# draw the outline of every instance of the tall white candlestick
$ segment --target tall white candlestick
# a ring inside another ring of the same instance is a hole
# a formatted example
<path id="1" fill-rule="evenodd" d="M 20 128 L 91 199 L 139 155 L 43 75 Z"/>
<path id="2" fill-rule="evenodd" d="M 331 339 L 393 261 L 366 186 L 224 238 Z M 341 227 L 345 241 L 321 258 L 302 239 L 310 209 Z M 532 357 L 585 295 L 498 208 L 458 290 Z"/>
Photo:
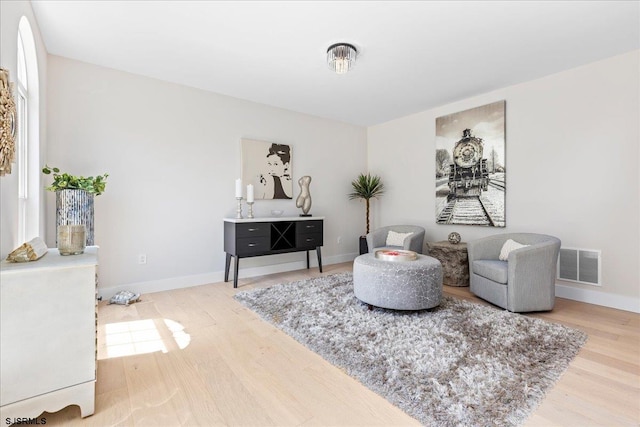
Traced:
<path id="1" fill-rule="evenodd" d="M 247 185 L 247 202 L 250 203 L 254 202 L 254 187 L 252 184 L 248 184 L 250 185 Z"/>
<path id="2" fill-rule="evenodd" d="M 242 180 L 239 178 L 237 178 L 235 184 L 235 197 L 238 198 L 242 198 Z"/>

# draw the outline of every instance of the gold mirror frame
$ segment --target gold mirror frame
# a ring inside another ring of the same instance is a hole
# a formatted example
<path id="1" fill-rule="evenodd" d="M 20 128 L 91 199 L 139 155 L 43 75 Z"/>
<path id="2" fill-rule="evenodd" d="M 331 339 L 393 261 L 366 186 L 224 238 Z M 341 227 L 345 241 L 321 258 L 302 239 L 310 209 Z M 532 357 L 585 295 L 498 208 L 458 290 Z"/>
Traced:
<path id="1" fill-rule="evenodd" d="M 15 140 L 17 124 L 15 102 L 13 96 L 13 85 L 9 79 L 9 71 L 5 69 L 0 68 L 0 176 L 11 173 L 11 169 L 15 156 Z"/>

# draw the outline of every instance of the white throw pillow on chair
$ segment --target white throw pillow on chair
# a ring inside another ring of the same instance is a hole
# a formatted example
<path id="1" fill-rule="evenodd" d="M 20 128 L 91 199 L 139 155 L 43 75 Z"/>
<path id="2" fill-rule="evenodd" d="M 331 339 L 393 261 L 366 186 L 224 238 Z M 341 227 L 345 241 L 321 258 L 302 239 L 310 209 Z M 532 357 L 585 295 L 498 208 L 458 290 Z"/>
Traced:
<path id="1" fill-rule="evenodd" d="M 529 246 L 530 245 L 526 245 L 518 243 L 511 239 L 508 239 L 504 244 L 502 248 L 499 256 L 499 260 L 506 261 L 508 260 L 509 253 L 514 250 Z"/>
<path id="2" fill-rule="evenodd" d="M 386 246 L 403 246 L 405 238 L 413 234 L 412 232 L 404 233 L 399 233 L 389 230 L 388 233 L 386 241 Z"/>

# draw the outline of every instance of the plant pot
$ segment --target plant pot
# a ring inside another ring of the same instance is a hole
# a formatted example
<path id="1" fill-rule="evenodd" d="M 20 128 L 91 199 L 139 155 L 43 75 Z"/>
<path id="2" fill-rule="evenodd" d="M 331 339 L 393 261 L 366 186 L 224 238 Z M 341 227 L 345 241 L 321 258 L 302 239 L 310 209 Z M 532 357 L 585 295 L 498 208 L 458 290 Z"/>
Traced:
<path id="1" fill-rule="evenodd" d="M 368 253 L 368 247 L 367 243 L 366 236 L 360 236 L 359 241 L 359 249 L 360 255 Z"/>
<path id="2" fill-rule="evenodd" d="M 61 225 L 85 225 L 86 229 L 86 246 L 94 246 L 94 194 L 86 192 L 85 190 L 69 189 L 65 189 L 56 191 L 56 228 Z M 58 243 L 56 238 L 56 245 Z"/>

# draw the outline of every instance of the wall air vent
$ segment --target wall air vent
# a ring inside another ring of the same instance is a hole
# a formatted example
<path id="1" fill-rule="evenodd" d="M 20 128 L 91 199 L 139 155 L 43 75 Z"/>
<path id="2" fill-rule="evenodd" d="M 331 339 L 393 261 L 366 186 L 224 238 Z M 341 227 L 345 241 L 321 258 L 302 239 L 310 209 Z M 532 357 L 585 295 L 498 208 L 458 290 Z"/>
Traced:
<path id="1" fill-rule="evenodd" d="M 558 279 L 598 286 L 601 286 L 601 251 L 596 250 L 573 248 L 561 248 L 558 261 L 557 276 Z"/>

